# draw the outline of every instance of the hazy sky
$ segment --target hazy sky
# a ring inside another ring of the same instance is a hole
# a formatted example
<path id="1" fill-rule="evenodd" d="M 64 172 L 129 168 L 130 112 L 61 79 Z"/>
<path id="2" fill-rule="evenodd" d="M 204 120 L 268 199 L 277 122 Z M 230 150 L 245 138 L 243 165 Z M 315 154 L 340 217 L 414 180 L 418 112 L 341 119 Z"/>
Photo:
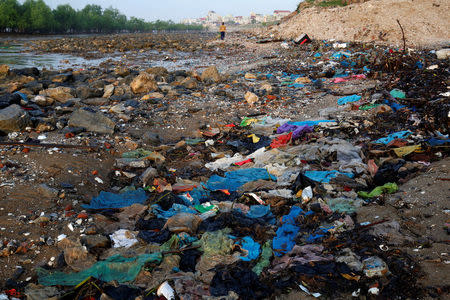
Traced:
<path id="1" fill-rule="evenodd" d="M 231 14 L 235 16 L 240 15 L 248 15 L 252 12 L 264 14 L 271 14 L 275 10 L 289 10 L 293 11 L 301 0 L 74 0 L 70 1 L 66 0 L 44 0 L 51 8 L 55 8 L 58 4 L 69 4 L 76 9 L 81 9 L 87 4 L 96 4 L 106 8 L 110 6 L 117 9 L 126 15 L 142 18 L 148 21 L 153 21 L 158 19 L 179 21 L 184 18 L 196 18 L 205 16 L 209 10 L 213 10 L 222 15 Z"/>

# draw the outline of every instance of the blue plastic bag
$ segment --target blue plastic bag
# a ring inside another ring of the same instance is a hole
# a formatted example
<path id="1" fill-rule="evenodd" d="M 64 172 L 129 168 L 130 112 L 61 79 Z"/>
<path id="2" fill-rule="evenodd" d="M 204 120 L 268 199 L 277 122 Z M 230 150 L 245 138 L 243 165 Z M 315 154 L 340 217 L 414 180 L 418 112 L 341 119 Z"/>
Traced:
<path id="1" fill-rule="evenodd" d="M 324 183 L 329 183 L 331 179 L 336 178 L 339 174 L 347 176 L 350 178 L 354 178 L 354 174 L 350 173 L 346 173 L 333 170 L 334 171 L 305 171 L 304 175 L 310 179 L 317 182 Z"/>
<path id="2" fill-rule="evenodd" d="M 147 201 L 147 196 L 144 190 L 140 188 L 140 189 L 132 191 L 128 191 L 118 194 L 107 192 L 101 191 L 99 196 L 92 198 L 90 205 L 82 205 L 83 208 L 88 209 L 97 209 L 120 208 L 127 207 L 132 205 L 136 203 L 143 204 Z"/>
<path id="3" fill-rule="evenodd" d="M 375 141 L 374 142 L 374 143 L 379 144 L 384 144 L 386 145 L 396 139 L 404 139 L 413 133 L 410 131 L 401 131 L 399 132 L 393 133 L 387 136 L 388 137 L 381 138 Z"/>
<path id="4" fill-rule="evenodd" d="M 357 95 L 349 95 L 351 96 L 346 96 L 339 99 L 338 100 L 338 105 L 344 105 L 348 103 L 359 101 L 362 97 Z"/>
<path id="5" fill-rule="evenodd" d="M 236 191 L 243 185 L 249 182 L 256 181 L 261 179 L 266 180 L 276 180 L 276 177 L 269 174 L 267 170 L 262 168 L 250 168 L 248 169 L 244 169 L 228 172 L 225 173 L 225 177 L 223 177 L 216 175 L 211 176 L 206 185 L 208 189 L 214 191 L 221 190 Z"/>

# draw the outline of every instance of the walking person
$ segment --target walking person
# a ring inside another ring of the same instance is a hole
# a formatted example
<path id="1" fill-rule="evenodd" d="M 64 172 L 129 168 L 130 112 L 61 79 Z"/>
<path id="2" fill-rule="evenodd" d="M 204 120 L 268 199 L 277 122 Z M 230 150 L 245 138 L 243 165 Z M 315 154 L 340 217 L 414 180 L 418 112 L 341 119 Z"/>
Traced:
<path id="1" fill-rule="evenodd" d="M 223 21 L 222 24 L 219 29 L 221 38 L 221 40 L 224 40 L 225 39 L 226 27 Z"/>

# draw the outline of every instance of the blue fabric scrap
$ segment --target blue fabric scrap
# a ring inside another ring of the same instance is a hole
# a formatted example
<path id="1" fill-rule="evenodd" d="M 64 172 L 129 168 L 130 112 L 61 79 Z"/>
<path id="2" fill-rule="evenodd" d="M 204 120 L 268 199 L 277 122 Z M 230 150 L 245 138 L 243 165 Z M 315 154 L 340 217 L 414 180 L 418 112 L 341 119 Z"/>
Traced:
<path id="1" fill-rule="evenodd" d="M 263 168 L 250 168 L 248 169 L 242 169 L 225 173 L 225 177 L 223 177 L 216 175 L 211 176 L 206 185 L 209 190 L 214 191 L 225 189 L 229 191 L 236 191 L 243 185 L 249 182 L 256 181 L 260 179 L 267 180 L 276 180 L 275 176 L 269 174 L 267 170 Z"/>
<path id="2" fill-rule="evenodd" d="M 393 133 L 387 136 L 388 137 L 381 138 L 375 141 L 374 142 L 374 143 L 379 144 L 384 144 L 386 145 L 396 139 L 404 139 L 413 133 L 410 131 L 401 131 L 399 132 Z"/>
<path id="3" fill-rule="evenodd" d="M 157 217 L 158 218 L 163 219 L 167 219 L 180 213 L 186 213 L 197 214 L 197 211 L 186 206 L 181 204 L 176 203 L 175 202 L 169 210 L 165 211 L 157 204 L 152 205 L 151 207 L 152 213 L 154 213 Z"/>
<path id="4" fill-rule="evenodd" d="M 247 256 L 240 256 L 240 259 L 244 261 L 250 261 L 258 258 L 260 254 L 260 245 L 256 242 L 250 237 L 246 236 L 240 240 L 238 243 L 241 247 L 243 249 L 247 252 Z"/>
<path id="5" fill-rule="evenodd" d="M 258 205 L 252 205 L 246 215 L 250 218 L 255 219 L 259 218 L 263 219 L 266 223 L 274 225 L 276 222 L 275 216 L 271 213 L 270 206 Z"/>
<path id="6" fill-rule="evenodd" d="M 359 101 L 362 97 L 358 95 L 349 95 L 351 96 L 346 96 L 339 99 L 338 100 L 338 105 L 344 105 L 348 103 Z"/>
<path id="7" fill-rule="evenodd" d="M 431 146 L 436 146 L 443 145 L 447 143 L 450 143 L 450 139 L 439 139 L 432 137 L 434 138 L 431 138 L 425 141 Z"/>
<path id="8" fill-rule="evenodd" d="M 118 194 L 107 192 L 101 191 L 99 196 L 93 198 L 89 205 L 85 204 L 81 206 L 86 209 L 100 209 L 117 208 L 121 208 L 130 206 L 136 203 L 143 204 L 147 201 L 147 196 L 144 190 L 142 188 L 132 191 L 128 191 Z"/>
<path id="9" fill-rule="evenodd" d="M 277 229 L 276 234 L 272 242 L 273 249 L 276 256 L 281 256 L 291 251 L 295 244 L 295 239 L 300 229 L 300 227 L 296 225 L 296 220 L 298 216 L 305 213 L 301 208 L 297 206 L 293 206 L 290 211 L 289 214 L 282 217 L 282 225 Z M 311 214 L 314 212 L 309 212 L 305 214 Z"/>
<path id="10" fill-rule="evenodd" d="M 316 182 L 325 183 L 329 183 L 331 179 L 336 178 L 339 174 L 344 175 L 350 178 L 354 178 L 354 174 L 350 173 L 346 173 L 333 170 L 331 171 L 305 171 L 304 175 L 312 180 Z"/>
<path id="11" fill-rule="evenodd" d="M 292 122 L 288 122 L 288 124 L 296 126 L 305 126 L 305 125 L 313 127 L 312 126 L 320 125 L 318 124 L 323 123 L 331 123 L 336 122 L 333 120 L 317 120 L 313 121 L 304 121 Z"/>

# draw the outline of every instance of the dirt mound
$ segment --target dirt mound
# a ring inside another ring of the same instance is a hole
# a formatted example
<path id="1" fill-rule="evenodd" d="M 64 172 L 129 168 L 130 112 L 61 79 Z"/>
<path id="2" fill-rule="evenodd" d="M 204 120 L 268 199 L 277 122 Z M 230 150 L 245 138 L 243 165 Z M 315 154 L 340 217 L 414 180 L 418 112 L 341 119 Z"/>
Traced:
<path id="1" fill-rule="evenodd" d="M 396 21 L 398 19 L 404 28 L 407 41 L 407 45 L 421 46 L 442 45 L 448 44 L 450 40 L 450 22 L 448 16 L 450 9 L 450 2 L 446 0 L 375 0 L 362 3 L 353 4 L 343 7 L 328 8 L 312 7 L 301 10 L 299 14 L 283 23 L 271 27 L 268 32 L 278 39 L 293 38 L 302 33 L 306 33 L 314 39 L 333 39 L 345 41 L 376 42 L 401 45 L 402 41 L 402 36 L 399 26 Z"/>

